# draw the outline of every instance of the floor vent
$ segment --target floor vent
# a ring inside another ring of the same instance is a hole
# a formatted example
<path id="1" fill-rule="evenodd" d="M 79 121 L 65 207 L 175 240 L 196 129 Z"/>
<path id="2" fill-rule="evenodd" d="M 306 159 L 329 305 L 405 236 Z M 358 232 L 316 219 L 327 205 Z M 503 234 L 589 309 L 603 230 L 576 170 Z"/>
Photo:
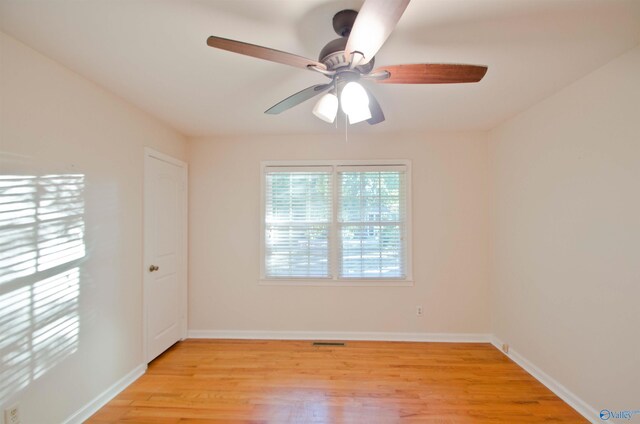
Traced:
<path id="1" fill-rule="evenodd" d="M 343 342 L 313 342 L 312 345 L 315 346 L 345 346 L 345 343 Z"/>

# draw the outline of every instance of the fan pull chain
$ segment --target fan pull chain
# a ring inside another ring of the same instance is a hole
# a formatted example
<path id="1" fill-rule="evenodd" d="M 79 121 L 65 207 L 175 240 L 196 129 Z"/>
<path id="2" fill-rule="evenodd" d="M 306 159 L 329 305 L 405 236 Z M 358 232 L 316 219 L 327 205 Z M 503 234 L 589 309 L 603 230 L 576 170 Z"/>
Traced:
<path id="1" fill-rule="evenodd" d="M 334 84 L 334 94 L 339 100 L 338 93 L 338 87 L 336 79 L 335 80 L 335 76 L 333 80 Z M 339 105 L 338 110 L 336 116 L 335 125 L 336 131 L 338 128 L 338 124 L 340 113 L 340 107 Z"/>
<path id="2" fill-rule="evenodd" d="M 348 118 L 346 114 L 345 115 L 345 142 L 348 142 Z"/>

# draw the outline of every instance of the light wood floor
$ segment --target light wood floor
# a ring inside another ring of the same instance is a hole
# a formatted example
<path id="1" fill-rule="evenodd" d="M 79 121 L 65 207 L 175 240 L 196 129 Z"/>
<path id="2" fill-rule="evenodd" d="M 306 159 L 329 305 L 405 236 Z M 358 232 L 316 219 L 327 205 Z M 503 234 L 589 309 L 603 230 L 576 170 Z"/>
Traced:
<path id="1" fill-rule="evenodd" d="M 347 347 L 315 347 L 308 341 L 188 340 L 176 345 L 149 365 L 148 372 L 89 419 L 88 423 L 241 423 L 502 423 L 587 423 L 578 413 L 489 344 L 365 342 L 347 342 Z"/>

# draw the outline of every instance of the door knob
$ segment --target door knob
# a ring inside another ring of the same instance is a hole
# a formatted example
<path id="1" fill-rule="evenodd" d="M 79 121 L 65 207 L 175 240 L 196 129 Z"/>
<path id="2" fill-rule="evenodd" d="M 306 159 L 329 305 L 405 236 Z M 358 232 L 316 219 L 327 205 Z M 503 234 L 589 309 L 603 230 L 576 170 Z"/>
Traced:
<path id="1" fill-rule="evenodd" d="M 151 265 L 149 268 L 149 272 L 159 271 L 159 267 L 155 265 Z"/>

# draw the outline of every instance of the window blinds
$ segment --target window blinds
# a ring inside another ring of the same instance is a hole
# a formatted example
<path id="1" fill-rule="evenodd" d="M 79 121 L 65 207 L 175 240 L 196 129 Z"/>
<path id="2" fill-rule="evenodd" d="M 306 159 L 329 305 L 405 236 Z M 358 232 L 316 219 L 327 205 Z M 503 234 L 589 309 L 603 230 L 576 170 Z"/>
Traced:
<path id="1" fill-rule="evenodd" d="M 407 279 L 407 250 L 405 233 L 407 229 L 406 167 L 402 165 L 336 165 L 332 166 L 265 166 L 264 277 L 274 279 L 282 278 L 363 279 Z"/>
<path id="2" fill-rule="evenodd" d="M 332 216 L 332 176 L 330 167 L 310 167 L 298 169 L 294 168 L 266 168 L 265 215 L 265 273 L 267 278 L 331 278 L 329 246 Z"/>
<path id="3" fill-rule="evenodd" d="M 387 169 L 383 167 L 376 168 L 368 166 L 366 170 L 361 171 L 352 169 L 358 167 L 338 167 L 339 206 L 338 217 L 339 236 L 340 278 L 368 278 L 401 279 L 406 277 L 405 220 L 406 216 L 405 205 L 406 190 L 405 185 L 405 170 L 401 166 Z"/>

